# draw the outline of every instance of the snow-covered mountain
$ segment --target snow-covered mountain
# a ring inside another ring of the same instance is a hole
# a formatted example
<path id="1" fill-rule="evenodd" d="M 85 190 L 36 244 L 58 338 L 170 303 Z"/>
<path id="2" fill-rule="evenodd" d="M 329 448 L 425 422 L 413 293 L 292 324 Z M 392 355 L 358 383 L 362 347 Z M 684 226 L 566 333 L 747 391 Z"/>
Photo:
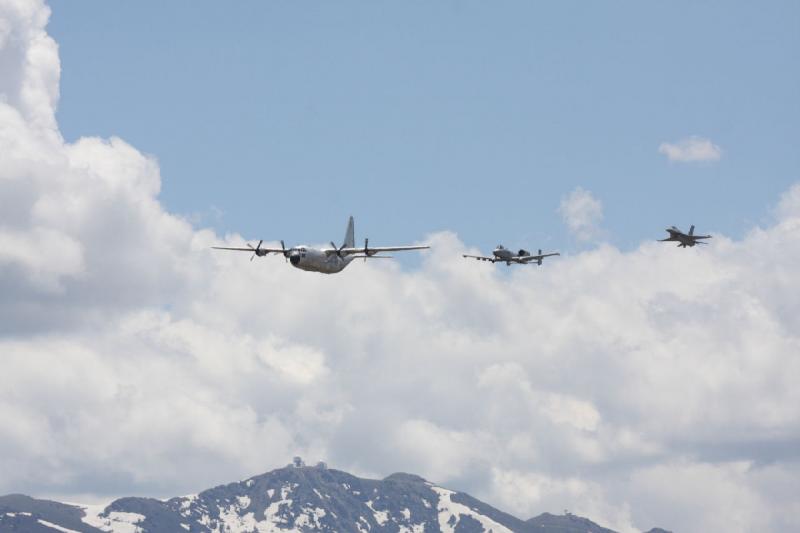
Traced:
<path id="1" fill-rule="evenodd" d="M 571 515 L 556 516 L 545 513 L 526 522 L 496 509 L 466 494 L 439 487 L 417 476 L 399 473 L 380 480 L 363 479 L 322 465 L 310 467 L 297 463 L 250 479 L 213 488 L 195 495 L 174 498 L 164 501 L 150 498 L 130 497 L 118 499 L 107 506 L 82 506 L 35 499 L 21 495 L 0 496 L 0 532 L 116 532 L 120 533 L 241 532 L 268 532 L 309 531 L 368 533 L 428 533 L 519 532 L 556 533 L 614 533 L 584 518 Z"/>

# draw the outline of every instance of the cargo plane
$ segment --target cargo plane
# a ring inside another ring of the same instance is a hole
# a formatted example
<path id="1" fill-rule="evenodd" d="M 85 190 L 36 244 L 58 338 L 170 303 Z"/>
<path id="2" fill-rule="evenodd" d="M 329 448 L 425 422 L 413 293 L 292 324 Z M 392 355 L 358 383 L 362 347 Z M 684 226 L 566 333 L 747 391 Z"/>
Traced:
<path id="1" fill-rule="evenodd" d="M 343 244 L 338 248 L 332 241 L 330 248 L 319 248 L 303 245 L 286 248 L 283 240 L 280 241 L 281 248 L 262 247 L 263 240 L 259 241 L 258 245 L 254 247 L 248 243 L 246 248 L 242 247 L 225 247 L 215 246 L 211 248 L 222 250 L 244 251 L 252 253 L 251 262 L 256 256 L 261 257 L 271 253 L 283 255 L 286 261 L 296 268 L 303 270 L 331 274 L 341 272 L 355 259 L 360 258 L 367 259 L 392 258 L 379 253 L 414 250 L 421 250 L 431 248 L 427 246 L 412 246 L 370 247 L 366 238 L 363 247 L 356 247 L 354 239 L 354 220 L 352 215 L 349 219 Z"/>

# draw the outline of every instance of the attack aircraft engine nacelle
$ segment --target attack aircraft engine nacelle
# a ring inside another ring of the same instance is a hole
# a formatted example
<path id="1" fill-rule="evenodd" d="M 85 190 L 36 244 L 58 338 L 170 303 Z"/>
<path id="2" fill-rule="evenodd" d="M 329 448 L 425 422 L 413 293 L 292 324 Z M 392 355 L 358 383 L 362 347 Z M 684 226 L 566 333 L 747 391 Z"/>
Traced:
<path id="1" fill-rule="evenodd" d="M 518 253 L 518 256 L 521 257 L 529 256 L 530 254 L 527 250 L 523 249 L 520 249 Z"/>

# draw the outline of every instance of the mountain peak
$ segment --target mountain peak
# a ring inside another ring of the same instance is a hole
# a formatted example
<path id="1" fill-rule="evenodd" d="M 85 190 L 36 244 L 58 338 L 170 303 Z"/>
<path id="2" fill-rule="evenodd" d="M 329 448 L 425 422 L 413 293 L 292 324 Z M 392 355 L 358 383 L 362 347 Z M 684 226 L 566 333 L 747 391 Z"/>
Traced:
<path id="1" fill-rule="evenodd" d="M 588 519 L 566 512 L 564 515 L 556 515 L 548 513 L 543 513 L 535 517 L 528 520 L 527 524 L 533 527 L 535 531 L 547 532 L 570 533 L 615 533 L 614 531 L 600 526 Z"/>
<path id="2" fill-rule="evenodd" d="M 397 472 L 385 477 L 383 481 L 388 481 L 410 483 L 419 483 L 424 484 L 429 483 L 425 479 L 418 475 L 400 472 Z"/>

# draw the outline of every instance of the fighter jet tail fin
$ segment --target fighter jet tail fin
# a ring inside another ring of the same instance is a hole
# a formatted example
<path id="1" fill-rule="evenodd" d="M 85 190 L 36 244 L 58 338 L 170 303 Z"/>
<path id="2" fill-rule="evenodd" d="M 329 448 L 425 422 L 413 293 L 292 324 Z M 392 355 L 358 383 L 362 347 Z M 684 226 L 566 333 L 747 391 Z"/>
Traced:
<path id="1" fill-rule="evenodd" d="M 345 248 L 352 248 L 355 246 L 354 235 L 354 220 L 352 216 L 350 216 L 349 219 L 344 240 L 342 247 Z"/>
<path id="2" fill-rule="evenodd" d="M 695 227 L 694 225 L 691 225 L 688 234 L 689 236 L 693 236 L 694 231 Z"/>

